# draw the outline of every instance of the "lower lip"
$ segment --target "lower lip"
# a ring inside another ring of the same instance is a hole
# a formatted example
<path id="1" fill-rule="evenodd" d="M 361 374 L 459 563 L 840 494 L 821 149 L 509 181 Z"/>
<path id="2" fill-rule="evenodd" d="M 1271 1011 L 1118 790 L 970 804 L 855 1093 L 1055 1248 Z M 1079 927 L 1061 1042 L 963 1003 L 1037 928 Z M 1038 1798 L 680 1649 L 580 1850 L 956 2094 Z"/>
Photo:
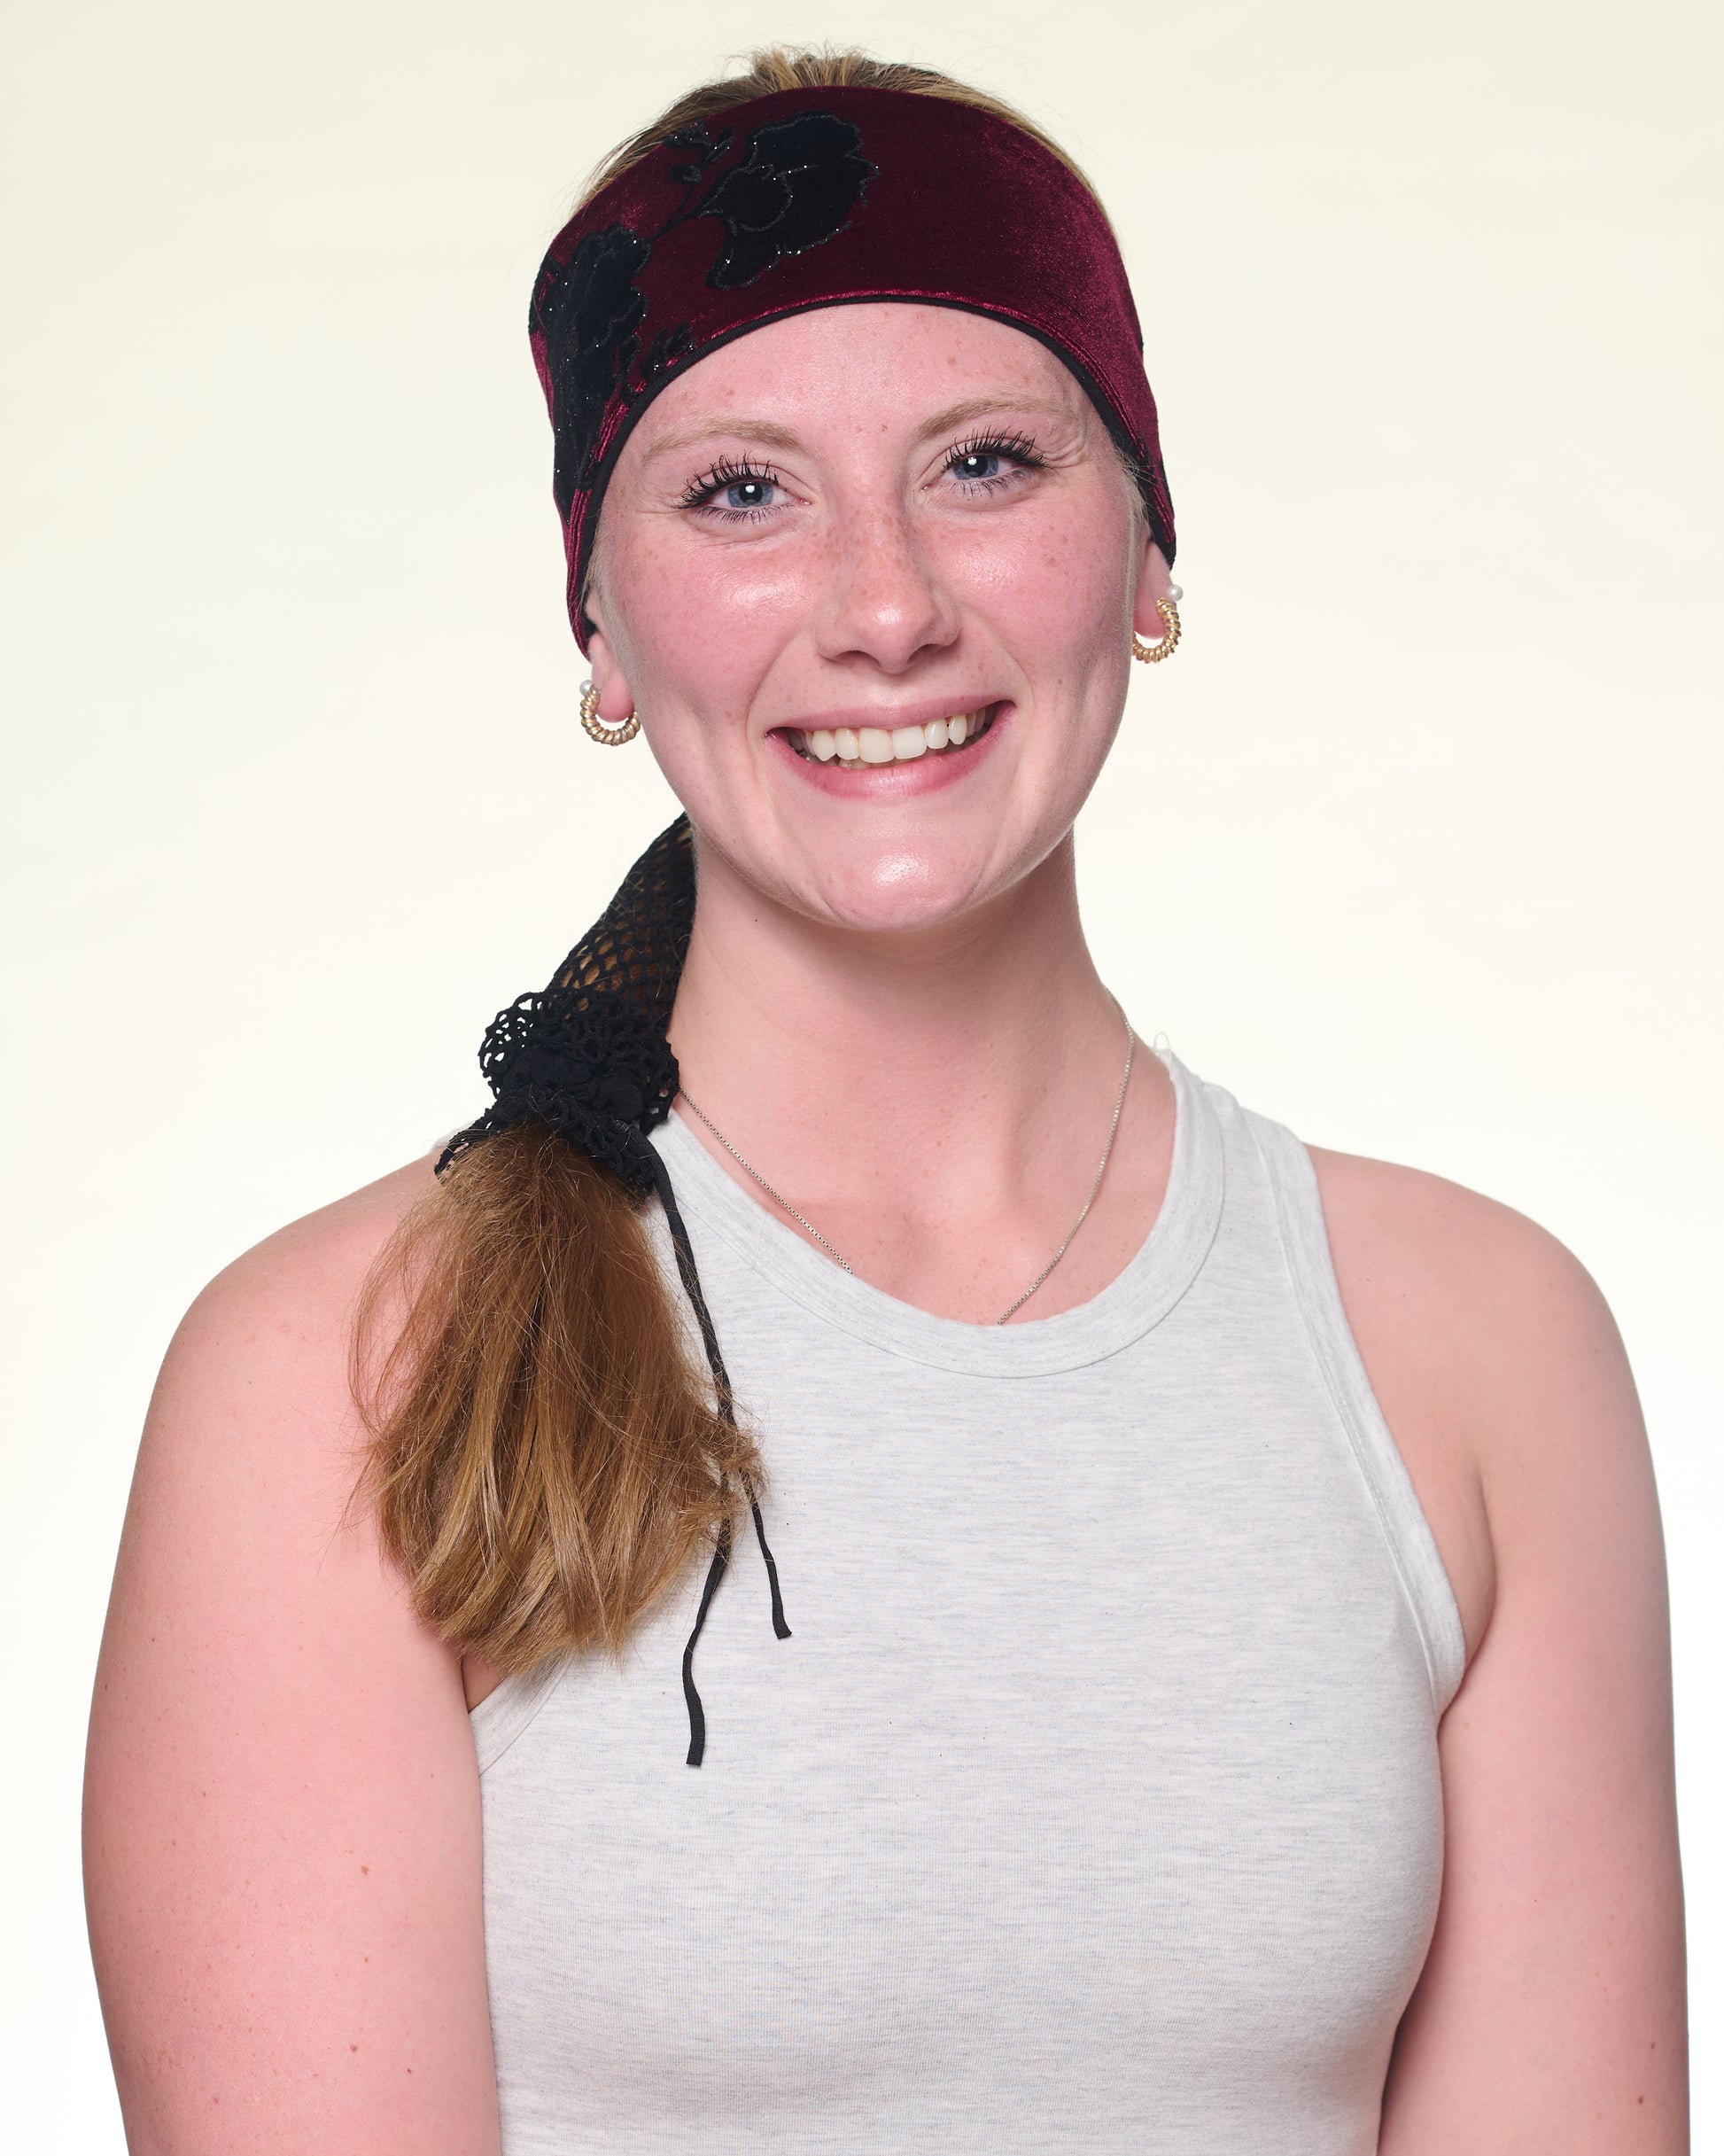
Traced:
<path id="1" fill-rule="evenodd" d="M 957 782 L 985 762 L 1008 721 L 1013 707 L 1008 702 L 991 706 L 992 719 L 985 730 L 957 750 L 930 751 L 920 758 L 850 770 L 835 761 L 825 763 L 802 755 L 781 731 L 768 736 L 781 760 L 792 767 L 797 775 L 831 796 L 850 798 L 905 798 L 936 791 Z"/>

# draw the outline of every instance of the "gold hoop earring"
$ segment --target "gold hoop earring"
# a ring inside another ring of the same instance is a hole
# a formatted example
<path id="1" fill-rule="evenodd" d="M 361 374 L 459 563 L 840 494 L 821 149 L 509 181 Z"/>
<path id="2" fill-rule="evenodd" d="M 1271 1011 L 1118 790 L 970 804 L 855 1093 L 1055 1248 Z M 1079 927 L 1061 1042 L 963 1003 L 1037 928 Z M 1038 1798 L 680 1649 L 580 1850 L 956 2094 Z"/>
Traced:
<path id="1" fill-rule="evenodd" d="M 632 711 L 625 720 L 613 727 L 598 718 L 599 692 L 590 678 L 579 692 L 579 722 L 590 739 L 602 745 L 619 746 L 630 742 L 640 732 L 641 723 L 638 714 Z"/>
<path id="2" fill-rule="evenodd" d="M 1182 588 L 1176 584 L 1170 588 L 1169 596 L 1155 600 L 1156 608 L 1165 625 L 1163 635 L 1154 642 L 1146 642 L 1133 633 L 1131 641 L 1133 658 L 1143 663 L 1159 663 L 1171 656 L 1179 645 L 1182 632 L 1177 603 L 1184 596 Z"/>

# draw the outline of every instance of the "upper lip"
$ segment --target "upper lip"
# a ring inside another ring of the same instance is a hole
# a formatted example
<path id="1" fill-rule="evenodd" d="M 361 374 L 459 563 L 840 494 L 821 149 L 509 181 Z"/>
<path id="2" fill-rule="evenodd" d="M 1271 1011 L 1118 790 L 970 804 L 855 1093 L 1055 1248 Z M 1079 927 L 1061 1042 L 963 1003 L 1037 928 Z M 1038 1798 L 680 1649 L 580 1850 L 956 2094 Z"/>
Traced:
<path id="1" fill-rule="evenodd" d="M 874 729 L 889 732 L 905 728 L 924 726 L 935 720 L 988 711 L 1001 700 L 977 695 L 966 701 L 961 695 L 943 698 L 928 698 L 897 707 L 856 707 L 810 715 L 780 722 L 771 730 L 811 733 L 817 730 Z"/>

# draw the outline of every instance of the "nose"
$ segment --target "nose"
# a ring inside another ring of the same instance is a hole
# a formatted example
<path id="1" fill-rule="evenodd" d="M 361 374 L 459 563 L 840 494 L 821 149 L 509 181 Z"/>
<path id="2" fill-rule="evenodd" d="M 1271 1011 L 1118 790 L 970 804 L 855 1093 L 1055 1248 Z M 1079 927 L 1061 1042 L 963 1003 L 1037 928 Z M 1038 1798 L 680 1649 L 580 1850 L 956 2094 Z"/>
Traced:
<path id="1" fill-rule="evenodd" d="M 923 658 L 950 649 L 959 635 L 959 613 L 900 506 L 876 503 L 855 507 L 837 536 L 829 594 L 818 635 L 822 656 L 837 661 L 865 660 L 889 674 L 904 674 Z"/>

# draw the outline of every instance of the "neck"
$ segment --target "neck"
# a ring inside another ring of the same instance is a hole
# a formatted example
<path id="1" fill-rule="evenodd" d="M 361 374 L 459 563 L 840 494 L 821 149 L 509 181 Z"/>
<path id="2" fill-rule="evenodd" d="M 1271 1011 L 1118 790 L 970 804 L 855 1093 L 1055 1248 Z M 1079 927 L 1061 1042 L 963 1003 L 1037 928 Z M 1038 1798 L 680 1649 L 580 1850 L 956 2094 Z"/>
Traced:
<path id="1" fill-rule="evenodd" d="M 1094 1136 L 1105 1127 L 1125 1051 L 1124 1024 L 1094 969 L 1079 922 L 1070 838 L 1011 891 L 935 930 L 886 934 L 839 930 L 762 899 L 709 849 L 700 859 L 700 901 L 670 1033 L 692 1097 L 739 1150 L 779 1187 L 826 1211 L 823 1231 L 866 1235 L 869 1217 L 882 1210 L 931 1228 L 996 1213 L 1002 1203 L 1060 1210 L 1094 1168 Z"/>

